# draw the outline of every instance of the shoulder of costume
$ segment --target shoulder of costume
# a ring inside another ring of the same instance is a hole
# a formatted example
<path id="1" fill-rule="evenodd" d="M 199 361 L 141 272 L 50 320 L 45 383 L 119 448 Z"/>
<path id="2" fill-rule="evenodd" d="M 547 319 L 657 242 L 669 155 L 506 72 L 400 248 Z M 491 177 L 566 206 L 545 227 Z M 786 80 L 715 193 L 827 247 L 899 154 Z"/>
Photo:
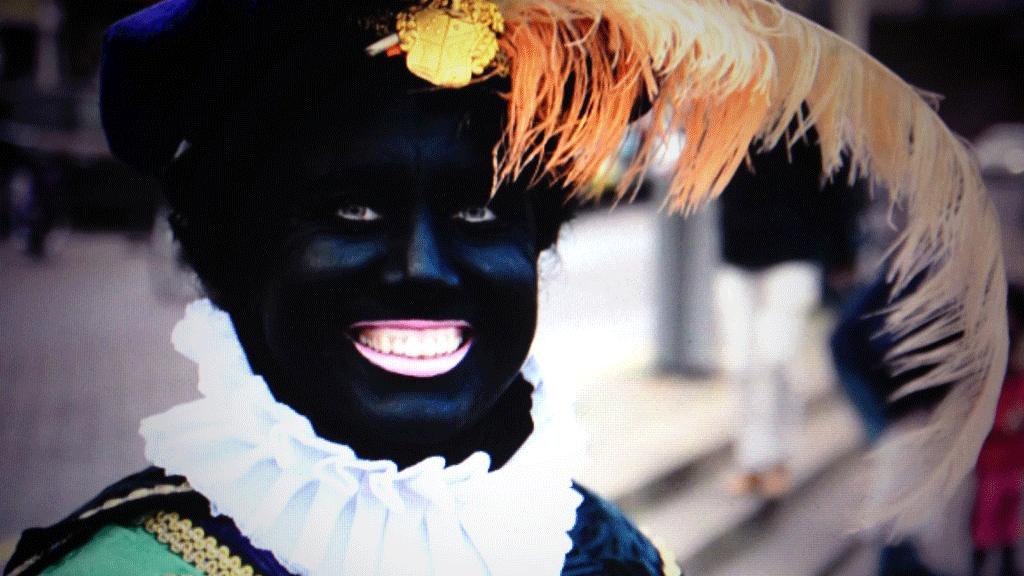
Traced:
<path id="1" fill-rule="evenodd" d="M 574 545 L 568 555 L 562 572 L 562 576 L 579 576 L 595 574 L 610 574 L 625 576 L 666 576 L 679 574 L 672 557 L 664 553 L 653 543 L 614 505 L 575 483 L 574 487 L 584 498 L 577 510 L 576 523 L 570 534 Z"/>
<path id="2" fill-rule="evenodd" d="M 197 561 L 214 559 L 250 569 L 243 572 L 228 571 L 223 574 L 259 574 L 265 576 L 284 576 L 288 574 L 270 553 L 254 548 L 228 518 L 211 516 L 208 500 L 192 488 L 183 476 L 167 476 L 161 468 L 151 467 L 116 482 L 63 520 L 49 527 L 28 529 L 22 534 L 15 551 L 3 572 L 4 576 L 33 576 L 60 562 L 65 556 L 89 543 L 103 528 L 113 526 L 141 527 L 168 548 L 168 554 L 174 554 L 195 565 Z M 212 551 L 209 558 L 188 557 L 181 549 L 190 545 L 202 544 Z M 216 546 L 209 546 L 211 537 Z"/>
<path id="3" fill-rule="evenodd" d="M 149 468 L 115 483 L 103 490 L 94 498 L 56 524 L 43 528 L 32 528 L 23 532 L 16 549 L 5 569 L 4 575 L 35 574 L 86 542 L 103 527 L 112 524 L 130 524 L 145 513 L 162 506 L 171 507 L 205 506 L 205 501 L 192 501 L 201 499 L 182 477 L 166 476 L 159 468 Z"/>

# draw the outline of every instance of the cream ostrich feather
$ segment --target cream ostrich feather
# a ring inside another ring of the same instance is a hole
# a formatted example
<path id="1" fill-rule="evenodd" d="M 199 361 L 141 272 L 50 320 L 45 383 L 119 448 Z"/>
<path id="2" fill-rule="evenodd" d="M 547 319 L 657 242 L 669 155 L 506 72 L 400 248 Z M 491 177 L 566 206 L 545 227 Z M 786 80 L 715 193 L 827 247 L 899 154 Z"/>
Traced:
<path id="1" fill-rule="evenodd" d="M 897 391 L 896 397 L 942 385 L 951 387 L 944 399 L 928 416 L 899 424 L 875 452 L 875 474 L 863 520 L 866 525 L 886 525 L 901 533 L 912 529 L 949 496 L 972 466 L 992 421 L 1006 360 L 1005 284 L 997 220 L 971 153 L 943 124 L 926 97 L 869 56 L 831 32 L 773 3 L 761 0 L 499 0 L 508 30 L 500 41 L 510 65 L 509 119 L 505 138 L 496 151 L 497 175 L 504 179 L 534 168 L 557 176 L 584 196 L 590 194 L 585 185 L 614 151 L 626 130 L 636 101 L 645 99 L 667 124 L 653 123 L 618 192 L 626 196 L 644 174 L 666 133 L 683 129 L 688 142 L 677 166 L 667 207 L 687 213 L 722 191 L 753 142 L 769 150 L 785 137 L 791 141 L 812 125 L 817 131 L 826 178 L 848 158 L 852 176 L 867 175 L 888 190 L 892 205 L 904 209 L 909 221 L 889 254 L 889 278 L 896 296 L 887 310 L 887 330 L 901 339 L 889 360 L 897 373 L 924 366 L 935 366 Z M 905 291 L 911 278 L 925 276 L 912 291 Z M 786 131 L 795 122 L 797 133 Z"/>

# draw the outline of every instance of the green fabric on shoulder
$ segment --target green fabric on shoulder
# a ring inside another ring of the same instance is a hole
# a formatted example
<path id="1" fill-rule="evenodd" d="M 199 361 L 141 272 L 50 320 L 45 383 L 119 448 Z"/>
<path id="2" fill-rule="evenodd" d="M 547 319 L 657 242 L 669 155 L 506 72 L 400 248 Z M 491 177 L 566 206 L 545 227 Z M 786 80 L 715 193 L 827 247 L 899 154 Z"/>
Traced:
<path id="1" fill-rule="evenodd" d="M 205 576 L 202 572 L 172 552 L 152 535 L 141 527 L 129 527 L 111 525 L 103 528 L 85 544 L 69 553 L 60 561 L 42 572 L 42 576 L 89 576 L 93 575 L 114 576 Z"/>

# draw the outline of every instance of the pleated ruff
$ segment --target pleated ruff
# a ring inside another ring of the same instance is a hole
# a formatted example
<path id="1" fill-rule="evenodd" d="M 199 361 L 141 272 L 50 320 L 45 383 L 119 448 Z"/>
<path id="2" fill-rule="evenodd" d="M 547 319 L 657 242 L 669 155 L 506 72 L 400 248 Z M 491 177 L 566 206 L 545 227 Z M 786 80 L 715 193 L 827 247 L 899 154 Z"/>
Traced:
<path id="1" fill-rule="evenodd" d="M 308 419 L 274 399 L 262 377 L 252 374 L 227 314 L 205 299 L 190 304 L 171 336 L 176 350 L 198 364 L 200 398 L 143 420 L 140 428 L 148 460 L 172 474 L 182 475 L 211 502 L 212 513 L 230 517 L 255 546 L 271 551 L 286 569 L 301 575 L 536 575 L 559 574 L 572 543 L 568 533 L 573 526 L 582 496 L 572 488 L 571 474 L 583 444 L 573 415 L 571 394 L 543 386 L 532 358 L 523 367 L 523 375 L 534 387 L 531 415 L 536 429 L 510 461 L 498 471 L 489 472 L 490 455 L 478 451 L 459 464 L 447 466 L 443 457 L 431 457 L 401 471 L 392 461 L 360 459 L 350 447 L 317 437 Z"/>

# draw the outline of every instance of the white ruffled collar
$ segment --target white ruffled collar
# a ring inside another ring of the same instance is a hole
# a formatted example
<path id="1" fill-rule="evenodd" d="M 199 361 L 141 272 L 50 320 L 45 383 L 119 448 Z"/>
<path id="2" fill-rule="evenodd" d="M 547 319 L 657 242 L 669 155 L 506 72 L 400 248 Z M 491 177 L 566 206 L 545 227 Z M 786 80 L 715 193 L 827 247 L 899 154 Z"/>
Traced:
<path id="1" fill-rule="evenodd" d="M 479 451 L 457 465 L 445 467 L 445 459 L 436 456 L 400 471 L 394 462 L 362 460 L 347 446 L 316 437 L 309 420 L 273 398 L 262 377 L 252 374 L 228 316 L 205 299 L 190 304 L 171 336 L 177 350 L 198 364 L 200 399 L 143 420 L 140 431 L 145 440 L 145 457 L 171 474 L 182 475 L 211 502 L 212 512 L 230 517 L 255 546 L 272 552 L 285 568 L 299 575 L 429 575 L 559 575 L 572 542 L 568 535 L 583 497 L 571 487 L 572 463 L 579 453 L 580 436 L 572 411 L 571 395 L 549 390 L 538 379 L 534 362 L 528 359 L 522 374 L 534 386 L 532 410 L 535 431 L 503 468 L 489 473 L 490 457 Z"/>

